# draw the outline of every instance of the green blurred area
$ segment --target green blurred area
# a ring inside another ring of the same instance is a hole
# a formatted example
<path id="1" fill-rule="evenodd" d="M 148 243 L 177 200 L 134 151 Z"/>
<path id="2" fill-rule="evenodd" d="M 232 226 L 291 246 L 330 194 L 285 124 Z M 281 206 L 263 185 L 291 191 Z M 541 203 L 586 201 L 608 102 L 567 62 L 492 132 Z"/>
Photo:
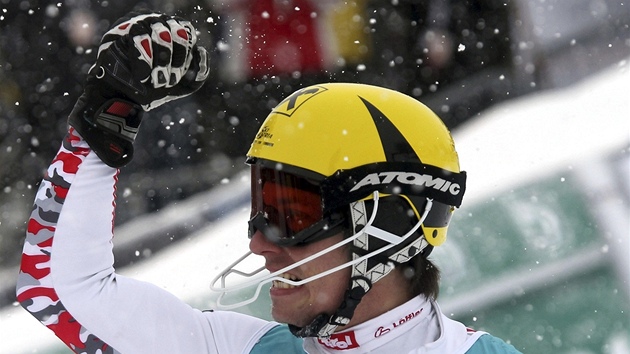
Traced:
<path id="1" fill-rule="evenodd" d="M 592 202 L 590 192 L 574 172 L 552 175 L 497 195 L 458 211 L 451 222 L 448 243 L 434 251 L 433 258 L 443 272 L 441 303 L 447 314 L 475 329 L 487 331 L 510 342 L 523 353 L 628 353 L 630 340 L 630 303 L 627 291 L 627 281 L 620 278 L 618 268 L 627 265 L 615 263 L 615 251 L 630 256 L 630 250 L 615 249 L 607 227 L 594 216 L 598 206 Z M 613 196 L 627 212 L 627 196 L 621 195 Z"/>
<path id="2" fill-rule="evenodd" d="M 617 341 L 630 341 L 630 306 L 618 288 L 618 281 L 609 267 L 602 267 L 565 282 L 524 295 L 496 305 L 491 308 L 473 312 L 473 317 L 467 316 L 457 319 L 476 329 L 487 331 L 508 341 L 524 353 L 613 353 L 612 348 Z"/>

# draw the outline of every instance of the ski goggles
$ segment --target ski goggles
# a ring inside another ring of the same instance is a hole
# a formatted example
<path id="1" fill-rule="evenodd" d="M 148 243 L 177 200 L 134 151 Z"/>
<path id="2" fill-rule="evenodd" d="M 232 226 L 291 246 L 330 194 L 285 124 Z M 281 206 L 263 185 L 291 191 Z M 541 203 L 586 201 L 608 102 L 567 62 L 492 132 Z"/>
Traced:
<path id="1" fill-rule="evenodd" d="M 293 246 L 307 244 L 335 234 L 340 231 L 340 227 L 344 220 L 343 216 L 335 213 L 329 216 L 323 216 L 322 201 L 318 184 L 306 179 L 283 171 L 252 164 L 251 169 L 251 216 L 248 233 L 251 239 L 256 231 L 261 231 L 269 241 L 281 246 Z"/>

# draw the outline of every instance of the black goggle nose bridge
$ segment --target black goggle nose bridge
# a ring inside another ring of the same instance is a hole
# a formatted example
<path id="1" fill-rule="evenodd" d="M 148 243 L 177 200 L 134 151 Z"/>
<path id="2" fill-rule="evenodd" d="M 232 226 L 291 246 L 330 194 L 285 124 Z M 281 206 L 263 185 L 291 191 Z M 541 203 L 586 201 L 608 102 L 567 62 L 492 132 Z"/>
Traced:
<path id="1" fill-rule="evenodd" d="M 279 240 L 284 238 L 280 231 L 278 227 L 270 226 L 269 220 L 265 217 L 265 213 L 261 211 L 258 211 L 255 216 L 248 221 L 248 238 L 251 239 L 256 231 L 260 230 L 265 236 L 269 240 L 275 243 L 279 243 L 273 240 Z"/>
<path id="2" fill-rule="evenodd" d="M 265 217 L 263 212 L 258 212 L 258 213 L 248 221 L 248 238 L 251 239 L 256 231 L 267 227 L 268 226 L 268 222 L 266 218 Z"/>
<path id="3" fill-rule="evenodd" d="M 263 226 L 267 224 L 267 222 L 262 213 L 263 212 L 259 212 L 253 217 L 248 221 L 248 238 L 251 240 L 255 232 Z"/>

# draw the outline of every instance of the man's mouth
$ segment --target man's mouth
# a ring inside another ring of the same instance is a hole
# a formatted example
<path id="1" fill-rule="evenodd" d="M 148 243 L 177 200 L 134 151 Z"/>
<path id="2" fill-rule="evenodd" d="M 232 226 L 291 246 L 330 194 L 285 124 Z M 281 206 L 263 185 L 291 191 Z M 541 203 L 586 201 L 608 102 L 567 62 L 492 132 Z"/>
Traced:
<path id="1" fill-rule="evenodd" d="M 273 288 L 286 289 L 295 288 L 299 286 L 292 285 L 279 280 L 275 280 L 271 283 Z M 277 276 L 281 277 L 281 278 L 293 281 L 299 281 L 300 279 L 293 275 L 288 273 L 284 273 Z"/>

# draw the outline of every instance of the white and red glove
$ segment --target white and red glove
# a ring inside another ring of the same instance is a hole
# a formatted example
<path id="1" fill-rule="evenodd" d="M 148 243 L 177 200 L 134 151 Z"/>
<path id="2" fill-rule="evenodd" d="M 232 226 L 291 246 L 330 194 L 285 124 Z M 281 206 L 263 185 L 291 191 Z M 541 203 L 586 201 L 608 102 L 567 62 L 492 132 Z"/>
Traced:
<path id="1" fill-rule="evenodd" d="M 96 62 L 89 71 L 86 85 L 69 118 L 69 124 L 77 130 L 104 163 L 113 167 L 122 167 L 133 158 L 133 145 L 142 117 L 142 111 L 148 111 L 169 101 L 189 95 L 196 91 L 202 86 L 209 74 L 208 57 L 206 50 L 197 44 L 197 36 L 191 23 L 180 18 L 155 13 L 143 14 L 135 13 L 123 18 L 103 36 L 99 49 Z"/>

